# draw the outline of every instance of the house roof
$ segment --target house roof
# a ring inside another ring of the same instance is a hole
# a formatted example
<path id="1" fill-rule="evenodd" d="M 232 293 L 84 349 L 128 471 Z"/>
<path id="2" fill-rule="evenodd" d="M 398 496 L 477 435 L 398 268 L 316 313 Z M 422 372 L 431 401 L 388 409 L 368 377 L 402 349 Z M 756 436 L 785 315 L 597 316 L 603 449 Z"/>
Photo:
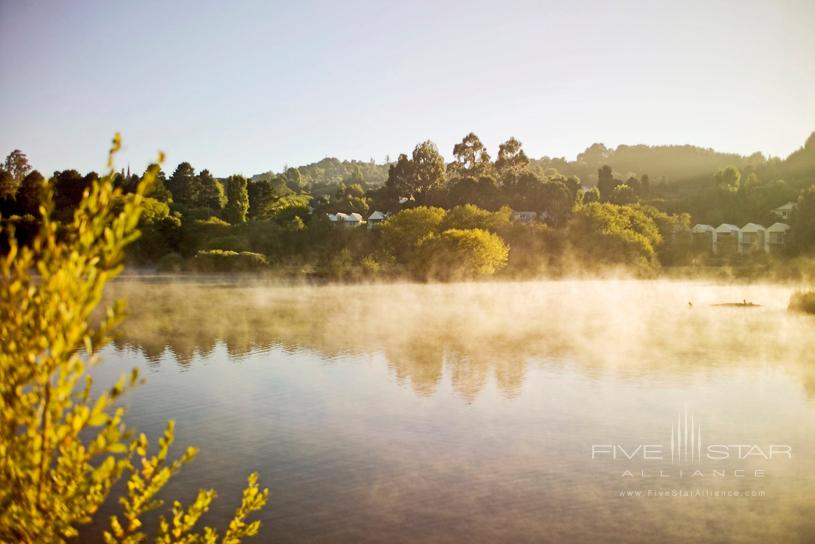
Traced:
<path id="1" fill-rule="evenodd" d="M 336 222 L 340 221 L 345 222 L 362 222 L 363 220 L 362 216 L 358 213 L 347 214 L 340 212 L 335 214 L 331 213 L 326 213 L 327 218 L 328 216 L 329 221 Z"/>
<path id="2" fill-rule="evenodd" d="M 378 220 L 382 220 L 386 219 L 387 216 L 382 212 L 377 210 L 370 214 L 368 218 L 369 221 L 374 220 L 374 221 Z"/>
<path id="3" fill-rule="evenodd" d="M 788 202 L 774 209 L 773 211 L 790 211 L 796 207 L 798 205 L 794 202 Z"/>
<path id="4" fill-rule="evenodd" d="M 761 232 L 766 230 L 763 226 L 753 223 L 748 223 L 740 230 L 743 232 L 750 232 L 748 233 L 757 232 Z"/>
<path id="5" fill-rule="evenodd" d="M 362 216 L 358 213 L 347 214 L 340 212 L 335 214 L 331 213 L 326 213 L 326 215 L 330 221 L 335 222 L 339 221 L 346 222 L 362 222 L 363 220 Z"/>
<path id="6" fill-rule="evenodd" d="M 692 229 L 693 234 L 694 233 L 700 233 L 711 232 L 715 230 L 711 225 L 703 224 L 696 224 Z"/>
<path id="7" fill-rule="evenodd" d="M 724 224 L 719 225 L 715 230 L 720 233 L 728 233 L 737 232 L 740 230 L 737 226 L 730 224 L 722 223 Z"/>
<path id="8" fill-rule="evenodd" d="M 766 230 L 769 232 L 785 232 L 790 229 L 790 226 L 784 223 L 776 222 L 778 223 L 775 223 Z"/>

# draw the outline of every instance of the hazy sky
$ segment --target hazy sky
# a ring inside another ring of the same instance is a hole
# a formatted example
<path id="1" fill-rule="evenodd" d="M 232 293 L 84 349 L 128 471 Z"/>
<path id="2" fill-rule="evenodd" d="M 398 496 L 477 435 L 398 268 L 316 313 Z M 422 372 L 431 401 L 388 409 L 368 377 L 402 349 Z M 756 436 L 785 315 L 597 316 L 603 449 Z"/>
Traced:
<path id="1" fill-rule="evenodd" d="M 325 1 L 122 2 L 100 1 L 31 2 L 0 0 L 0 154 L 23 148 L 36 168 L 47 173 L 60 168 L 101 169 L 110 136 L 120 130 L 127 147 L 119 162 L 141 169 L 159 148 L 168 153 L 167 171 L 184 159 L 217 175 L 250 174 L 315 161 L 323 157 L 382 161 L 431 138 L 449 158 L 453 144 L 469 131 L 478 133 L 494 155 L 497 144 L 512 135 L 520 139 L 530 156 L 565 156 L 570 159 L 594 141 L 608 145 L 688 143 L 746 154 L 757 151 L 784 156 L 803 144 L 815 124 L 815 1 L 593 2 Z"/>

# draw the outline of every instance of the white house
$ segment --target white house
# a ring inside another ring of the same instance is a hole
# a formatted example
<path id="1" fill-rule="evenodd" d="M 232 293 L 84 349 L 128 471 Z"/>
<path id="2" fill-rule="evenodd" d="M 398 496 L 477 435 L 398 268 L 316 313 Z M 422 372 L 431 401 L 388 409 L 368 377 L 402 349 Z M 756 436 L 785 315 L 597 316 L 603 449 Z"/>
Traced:
<path id="1" fill-rule="evenodd" d="M 789 202 L 772 210 L 772 213 L 778 217 L 787 220 L 789 219 L 792 213 L 797 206 L 796 202 Z"/>
<path id="2" fill-rule="evenodd" d="M 778 222 L 767 228 L 767 234 L 766 247 L 768 251 L 783 246 L 786 242 L 787 233 L 790 228 L 788 224 Z"/>
<path id="3" fill-rule="evenodd" d="M 748 252 L 752 249 L 766 250 L 766 229 L 761 225 L 753 223 L 748 223 L 740 229 L 741 233 L 739 252 Z"/>
<path id="4" fill-rule="evenodd" d="M 713 249 L 714 253 L 719 251 L 722 246 L 731 246 L 740 251 L 741 234 L 741 230 L 735 225 L 724 223 L 715 228 L 713 239 Z"/>
<path id="5" fill-rule="evenodd" d="M 514 221 L 525 223 L 529 223 L 534 221 L 538 218 L 538 214 L 533 211 L 513 211 L 511 216 Z"/>
<path id="6" fill-rule="evenodd" d="M 367 220 L 368 229 L 371 230 L 375 228 L 381 224 L 388 216 L 388 214 L 380 211 L 375 211 L 371 214 L 370 214 Z"/>
<path id="7" fill-rule="evenodd" d="M 752 250 L 762 250 L 768 252 L 785 244 L 787 233 L 790 229 L 789 225 L 782 223 L 776 223 L 767 229 L 761 225 L 749 222 L 740 229 L 734 225 L 725 223 L 715 228 L 705 224 L 696 224 L 691 230 L 693 240 L 700 245 L 710 245 L 714 253 L 726 248 L 736 250 L 740 253 L 748 252 Z"/>
<path id="8" fill-rule="evenodd" d="M 346 226 L 355 227 L 360 225 L 364 223 L 363 217 L 358 213 L 353 213 L 349 214 L 342 214 L 345 215 L 344 221 Z"/>
<path id="9" fill-rule="evenodd" d="M 341 212 L 335 213 L 337 214 L 327 213 L 326 215 L 329 221 L 336 224 L 349 227 L 355 227 L 364 223 L 362 216 L 358 213 L 345 214 Z"/>
<path id="10" fill-rule="evenodd" d="M 716 233 L 715 228 L 707 224 L 697 224 L 692 227 L 691 232 L 692 240 L 697 247 L 706 246 L 711 249 L 712 249 L 715 244 L 714 240 Z"/>

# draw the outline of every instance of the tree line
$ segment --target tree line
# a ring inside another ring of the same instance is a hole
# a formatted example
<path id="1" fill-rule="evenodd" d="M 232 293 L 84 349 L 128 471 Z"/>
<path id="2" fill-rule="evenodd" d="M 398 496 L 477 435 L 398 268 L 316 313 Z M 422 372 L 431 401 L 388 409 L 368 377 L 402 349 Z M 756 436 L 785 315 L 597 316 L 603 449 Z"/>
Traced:
<path id="1" fill-rule="evenodd" d="M 274 269 L 286 274 L 350 279 L 362 277 L 408 275 L 419 278 L 478 277 L 497 273 L 513 276 L 568 273 L 579 263 L 582 271 L 604 266 L 626 266 L 652 274 L 663 265 L 732 264 L 733 259 L 767 259 L 763 256 L 744 257 L 703 255 L 689 242 L 691 222 L 771 223 L 773 208 L 788 201 L 798 202 L 787 255 L 811 252 L 815 243 L 815 189 L 809 188 L 815 178 L 815 136 L 773 171 L 744 165 L 718 168 L 699 181 L 683 185 L 653 182 L 647 172 L 621 174 L 608 164 L 601 164 L 590 182 L 528 157 L 520 141 L 512 137 L 500 144 L 494 158 L 476 134 L 470 133 L 452 148 L 453 161 L 446 162 L 433 141 L 421 142 L 389 164 L 382 183 L 365 180 L 382 165 L 342 162 L 330 158 L 313 164 L 308 177 L 296 167 L 249 178 L 237 175 L 217 179 L 206 169 L 196 170 L 189 162 L 180 163 L 169 176 L 159 170 L 145 201 L 141 222 L 142 237 L 131 249 L 130 264 L 165 269 L 214 271 Z M 4 222 L 12 223 L 20 241 L 36 231 L 43 188 L 50 184 L 55 194 L 54 219 L 68 221 L 97 175 L 70 170 L 56 171 L 48 180 L 31 168 L 24 153 L 15 149 L 0 168 L 0 212 Z M 374 209 L 391 215 L 381 230 L 341 229 L 327 220 L 326 213 L 358 213 L 366 218 Z M 144 176 L 121 171 L 114 176 L 114 184 L 122 189 L 123 202 Z M 581 164 L 610 158 L 609 151 L 596 143 L 577 159 Z M 344 178 L 329 185 L 314 180 L 315 164 Z M 534 212 L 535 221 L 517 221 L 512 211 Z M 789 182 L 773 176 L 772 172 L 792 172 Z M 401 226 L 422 235 L 415 239 L 400 233 Z M 613 154 L 624 156 L 628 151 L 620 145 Z"/>

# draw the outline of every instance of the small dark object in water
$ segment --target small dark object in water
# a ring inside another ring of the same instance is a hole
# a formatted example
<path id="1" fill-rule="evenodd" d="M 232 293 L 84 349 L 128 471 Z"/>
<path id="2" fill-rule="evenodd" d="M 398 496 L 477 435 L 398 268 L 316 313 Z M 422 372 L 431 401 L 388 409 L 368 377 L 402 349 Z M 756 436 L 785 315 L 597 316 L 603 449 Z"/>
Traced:
<path id="1" fill-rule="evenodd" d="M 737 303 L 725 303 L 713 304 L 713 306 L 718 307 L 736 307 L 740 308 L 755 307 L 760 307 L 761 305 L 750 302 L 744 300 L 743 302 Z"/>

